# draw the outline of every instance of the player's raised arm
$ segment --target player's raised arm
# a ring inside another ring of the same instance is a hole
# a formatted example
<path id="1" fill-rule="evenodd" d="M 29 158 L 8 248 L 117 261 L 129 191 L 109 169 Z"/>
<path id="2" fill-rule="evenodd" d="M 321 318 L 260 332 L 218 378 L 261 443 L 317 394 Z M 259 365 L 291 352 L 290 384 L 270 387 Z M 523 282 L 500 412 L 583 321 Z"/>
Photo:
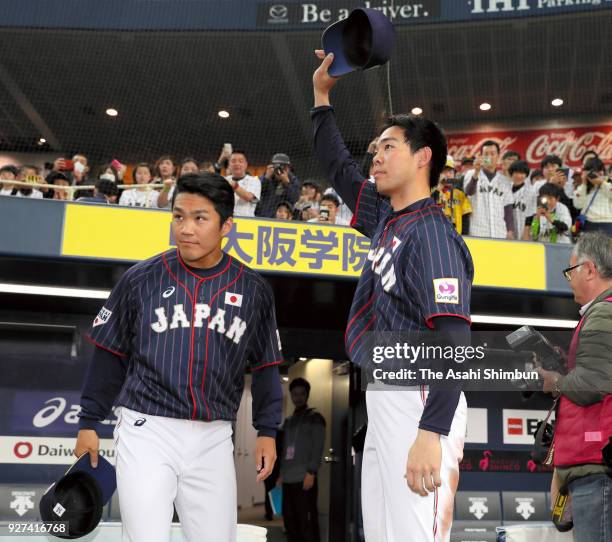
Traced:
<path id="1" fill-rule="evenodd" d="M 368 182 L 358 163 L 353 159 L 342 138 L 337 127 L 332 107 L 330 105 L 329 94 L 338 79 L 329 75 L 328 69 L 333 60 L 333 55 L 326 55 L 320 50 L 315 53 L 323 61 L 313 74 L 314 102 L 315 106 L 311 112 L 313 124 L 315 152 L 326 172 L 327 177 L 353 213 L 351 225 L 369 237 L 373 236 L 380 214 L 389 207 L 388 201 L 379 196 L 374 183 Z"/>
<path id="2" fill-rule="evenodd" d="M 313 75 L 314 107 L 311 114 L 314 125 L 314 142 L 316 154 L 325 169 L 328 178 L 349 208 L 354 212 L 359 192 L 365 179 L 358 165 L 348 150 L 338 130 L 330 103 L 329 94 L 339 79 L 328 74 L 328 70 L 333 60 L 333 54 L 325 55 L 320 49 L 315 52 L 318 58 L 324 59 Z"/>

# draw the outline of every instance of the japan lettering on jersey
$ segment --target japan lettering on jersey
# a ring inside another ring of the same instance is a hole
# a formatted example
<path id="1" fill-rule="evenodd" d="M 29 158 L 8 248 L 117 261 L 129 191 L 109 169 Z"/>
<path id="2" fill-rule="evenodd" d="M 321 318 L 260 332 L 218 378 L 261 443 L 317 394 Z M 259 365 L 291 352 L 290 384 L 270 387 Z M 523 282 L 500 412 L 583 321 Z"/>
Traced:
<path id="1" fill-rule="evenodd" d="M 271 288 L 261 276 L 226 254 L 215 268 L 208 270 L 194 270 L 186 266 L 175 249 L 130 267 L 115 288 L 95 321 L 89 336 L 95 344 L 125 358 L 129 365 L 127 379 L 117 403 L 142 413 L 191 419 L 234 419 L 241 397 L 247 360 L 253 371 L 282 361 Z"/>
<path id="2" fill-rule="evenodd" d="M 371 267 L 373 272 L 381 277 L 381 283 L 384 291 L 389 292 L 397 281 L 392 257 L 394 252 L 399 248 L 401 242 L 395 235 L 390 246 L 382 246 L 375 248 L 371 248 L 367 256 L 367 260 L 371 262 Z"/>

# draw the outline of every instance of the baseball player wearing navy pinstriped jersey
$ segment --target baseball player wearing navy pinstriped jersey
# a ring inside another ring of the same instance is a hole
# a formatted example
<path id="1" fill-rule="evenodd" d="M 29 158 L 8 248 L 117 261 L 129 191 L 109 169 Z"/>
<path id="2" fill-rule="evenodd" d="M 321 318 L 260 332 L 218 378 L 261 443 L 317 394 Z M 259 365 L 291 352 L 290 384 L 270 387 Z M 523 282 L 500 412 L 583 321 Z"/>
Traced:
<path id="1" fill-rule="evenodd" d="M 174 502 L 187 541 L 234 541 L 236 534 L 236 488 L 231 431 L 241 399 L 248 360 L 252 372 L 253 420 L 258 433 L 256 456 L 260 481 L 270 475 L 276 456 L 274 435 L 281 421 L 282 395 L 278 366 L 282 359 L 271 287 L 255 272 L 221 251 L 221 238 L 231 230 L 234 193 L 228 182 L 218 175 L 184 176 L 179 180 L 173 201 L 172 231 L 177 247 L 133 266 L 123 275 L 94 321 L 89 338 L 96 346 L 82 395 L 77 453 L 98 448 L 97 436 L 92 430 L 107 416 L 113 404 L 121 407 L 115 434 L 117 450 L 117 477 L 124 540 L 132 542 L 168 541 Z"/>
<path id="2" fill-rule="evenodd" d="M 435 124 L 423 118 L 400 115 L 389 119 L 379 141 L 372 168 L 375 183 L 366 180 L 344 144 L 336 125 L 328 94 L 337 81 L 327 71 L 334 57 L 317 50 L 317 56 L 323 61 L 313 76 L 315 107 L 312 111 L 316 152 L 335 188 L 354 213 L 351 225 L 372 239 L 371 248 L 354 296 L 345 337 L 346 349 L 352 361 L 365 369 L 372 367 L 372 349 L 365 335 L 370 331 L 418 332 L 432 329 L 444 331 L 463 343 L 469 339 L 469 312 L 473 266 L 470 254 L 463 240 L 430 196 L 430 187 L 435 186 L 446 159 L 447 149 L 444 135 Z M 400 542 L 449 541 L 454 496 L 457 486 L 467 420 L 467 406 L 461 390 L 390 386 L 385 383 L 369 384 L 366 394 L 368 425 L 362 467 L 362 506 L 366 542 Z"/>

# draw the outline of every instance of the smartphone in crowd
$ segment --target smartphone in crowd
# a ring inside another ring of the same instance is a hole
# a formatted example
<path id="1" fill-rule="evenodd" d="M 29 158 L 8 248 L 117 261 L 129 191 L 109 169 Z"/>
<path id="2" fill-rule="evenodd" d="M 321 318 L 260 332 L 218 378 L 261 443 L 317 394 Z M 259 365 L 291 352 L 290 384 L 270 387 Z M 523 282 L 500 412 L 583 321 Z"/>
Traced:
<path id="1" fill-rule="evenodd" d="M 73 171 L 74 167 L 74 163 L 73 160 L 64 160 L 63 163 L 63 167 L 60 168 L 61 171 Z"/>

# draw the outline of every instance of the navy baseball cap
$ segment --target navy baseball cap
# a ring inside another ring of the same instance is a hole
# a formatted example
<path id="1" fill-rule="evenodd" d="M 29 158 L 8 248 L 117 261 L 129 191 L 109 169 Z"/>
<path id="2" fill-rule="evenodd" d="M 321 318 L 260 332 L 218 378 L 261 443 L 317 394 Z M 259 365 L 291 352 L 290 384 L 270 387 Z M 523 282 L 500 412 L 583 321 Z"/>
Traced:
<path id="1" fill-rule="evenodd" d="M 104 507 L 111 498 L 116 488 L 116 475 L 114 467 L 105 459 L 99 455 L 97 468 L 93 468 L 90 463 L 90 457 L 87 452 L 79 458 L 58 481 L 51 485 L 42 497 L 39 506 L 42 521 L 68 522 L 68 530 L 64 533 L 51 533 L 60 538 L 72 539 L 84 536 L 94 530 L 100 521 Z"/>
<path id="2" fill-rule="evenodd" d="M 386 63 L 390 58 L 395 41 L 395 30 L 392 23 L 381 11 L 369 8 L 355 8 L 347 18 L 332 24 L 325 30 L 322 36 L 322 46 L 326 54 L 333 53 L 334 59 L 328 71 L 330 75 L 337 77 L 358 69 L 366 69 Z"/>

